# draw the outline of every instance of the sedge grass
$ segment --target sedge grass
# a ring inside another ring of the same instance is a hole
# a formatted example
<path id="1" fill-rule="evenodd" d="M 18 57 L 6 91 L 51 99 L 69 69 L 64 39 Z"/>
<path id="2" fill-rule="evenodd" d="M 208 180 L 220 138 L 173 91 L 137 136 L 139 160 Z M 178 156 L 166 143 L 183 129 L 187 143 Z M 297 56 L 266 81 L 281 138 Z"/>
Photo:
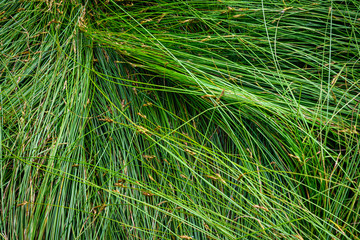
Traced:
<path id="1" fill-rule="evenodd" d="M 0 104 L 0 177 L 1 181 L 0 236 L 5 239 L 359 239 L 359 123 L 359 22 L 360 5 L 355 1 L 324 1 L 317 3 L 309 1 L 112 1 L 0 1 Z"/>

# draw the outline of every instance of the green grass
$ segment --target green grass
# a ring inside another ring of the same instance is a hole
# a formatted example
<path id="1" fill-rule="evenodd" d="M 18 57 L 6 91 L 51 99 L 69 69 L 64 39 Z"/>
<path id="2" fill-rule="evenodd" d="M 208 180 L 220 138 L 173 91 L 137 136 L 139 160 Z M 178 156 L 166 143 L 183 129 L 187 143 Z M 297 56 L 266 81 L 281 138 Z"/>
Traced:
<path id="1" fill-rule="evenodd" d="M 103 0 L 36 1 L 0 0 L 0 238 L 5 239 L 198 239 L 360 239 L 359 109 L 360 91 L 360 4 L 355 0 L 312 1 L 178 0 L 127 1 Z"/>

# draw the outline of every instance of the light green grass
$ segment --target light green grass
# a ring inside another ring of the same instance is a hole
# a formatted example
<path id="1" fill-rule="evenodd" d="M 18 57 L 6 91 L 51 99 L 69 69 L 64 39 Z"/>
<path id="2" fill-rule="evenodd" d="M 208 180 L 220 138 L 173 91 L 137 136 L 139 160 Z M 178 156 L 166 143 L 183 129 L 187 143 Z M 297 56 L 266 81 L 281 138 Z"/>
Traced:
<path id="1" fill-rule="evenodd" d="M 338 1 L 230 1 L 224 0 L 84 1 L 76 0 L 18 1 L 0 0 L 0 216 L 0 236 L 4 239 L 322 239 L 359 239 L 360 231 L 359 138 L 360 62 L 360 5 L 356 0 Z"/>

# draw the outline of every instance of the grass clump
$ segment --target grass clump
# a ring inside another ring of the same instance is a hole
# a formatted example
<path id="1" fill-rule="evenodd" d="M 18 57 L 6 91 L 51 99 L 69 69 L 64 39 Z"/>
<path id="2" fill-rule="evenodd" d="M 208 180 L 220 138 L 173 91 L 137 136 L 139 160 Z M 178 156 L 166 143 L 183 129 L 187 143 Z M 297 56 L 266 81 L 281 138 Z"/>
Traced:
<path id="1" fill-rule="evenodd" d="M 4 239 L 314 239 L 358 239 L 359 233 L 359 93 L 360 65 L 359 61 L 360 7 L 357 1 L 245 1 L 210 0 L 200 1 L 118 1 L 110 0 L 30 1 L 0 1 L 0 180 L 0 236 Z"/>

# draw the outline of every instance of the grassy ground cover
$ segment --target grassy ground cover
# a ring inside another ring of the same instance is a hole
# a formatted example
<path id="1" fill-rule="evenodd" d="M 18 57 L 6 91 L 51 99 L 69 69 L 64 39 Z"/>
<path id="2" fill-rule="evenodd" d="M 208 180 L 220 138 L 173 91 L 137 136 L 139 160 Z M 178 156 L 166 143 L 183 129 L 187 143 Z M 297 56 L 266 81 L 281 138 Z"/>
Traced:
<path id="1" fill-rule="evenodd" d="M 360 233 L 359 107 L 360 97 L 360 3 L 356 0 L 293 1 L 229 0 L 92 0 L 0 0 L 0 238 L 5 239 L 330 239 L 359 239 Z"/>

